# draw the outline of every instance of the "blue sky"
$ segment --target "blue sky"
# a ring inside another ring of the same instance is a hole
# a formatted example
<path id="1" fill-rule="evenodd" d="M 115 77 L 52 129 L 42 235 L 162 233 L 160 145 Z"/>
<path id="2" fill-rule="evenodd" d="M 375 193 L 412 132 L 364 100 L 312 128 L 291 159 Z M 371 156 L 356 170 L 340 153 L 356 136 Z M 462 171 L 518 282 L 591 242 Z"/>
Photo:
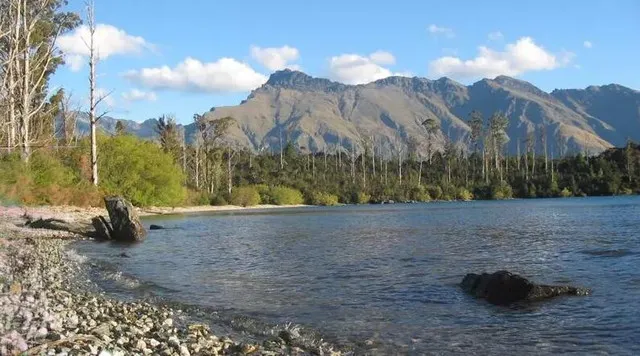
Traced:
<path id="1" fill-rule="evenodd" d="M 505 74 L 529 81 L 548 92 L 556 88 L 583 88 L 589 85 L 616 83 L 640 90 L 640 43 L 637 38 L 640 33 L 640 1 L 631 0 L 503 1 L 342 1 L 330 0 L 309 2 L 284 0 L 262 1 L 237 1 L 95 0 L 101 58 L 98 71 L 98 88 L 110 94 L 107 108 L 112 116 L 139 121 L 165 114 L 174 114 L 180 122 L 189 123 L 194 113 L 201 113 L 215 106 L 236 105 L 254 88 L 262 84 L 273 70 L 285 68 L 299 69 L 313 76 L 326 77 L 347 83 L 363 83 L 391 75 L 413 75 L 435 79 L 445 75 L 467 84 L 482 78 Z M 86 33 L 81 29 L 62 38 L 59 43 L 69 62 L 54 75 L 53 87 L 63 86 L 72 93 L 76 105 L 86 107 L 87 69 L 82 38 Z M 84 1 L 70 0 L 69 10 L 84 13 Z"/>

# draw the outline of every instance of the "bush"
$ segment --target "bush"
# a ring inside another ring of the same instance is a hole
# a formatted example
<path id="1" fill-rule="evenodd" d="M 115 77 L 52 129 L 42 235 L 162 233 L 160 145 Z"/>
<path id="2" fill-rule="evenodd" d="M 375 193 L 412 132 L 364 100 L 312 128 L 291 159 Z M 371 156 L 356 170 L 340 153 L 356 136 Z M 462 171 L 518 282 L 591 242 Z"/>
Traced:
<path id="1" fill-rule="evenodd" d="M 258 184 L 253 186 L 255 189 L 259 194 L 261 203 L 264 204 L 272 204 L 270 193 L 270 189 L 268 185 L 264 184 Z"/>
<path id="2" fill-rule="evenodd" d="M 427 202 L 431 200 L 431 197 L 424 186 L 416 186 L 410 189 L 410 199 L 415 201 L 422 202 Z"/>
<path id="3" fill-rule="evenodd" d="M 86 180 L 81 179 L 72 168 L 65 166 L 59 156 L 53 152 L 41 151 L 36 151 L 32 155 L 28 164 L 23 163 L 18 154 L 5 155 L 0 160 L 0 194 L 5 200 L 30 205 L 57 205 L 96 206 L 102 205 L 102 193 Z"/>
<path id="4" fill-rule="evenodd" d="M 492 187 L 492 199 L 499 200 L 510 199 L 513 197 L 513 193 L 512 188 L 509 184 L 505 182 L 501 182 L 501 183 L 494 184 Z"/>
<path id="5" fill-rule="evenodd" d="M 356 196 L 356 203 L 359 204 L 369 204 L 371 201 L 371 195 L 364 192 L 359 192 Z"/>
<path id="6" fill-rule="evenodd" d="M 270 198 L 269 201 L 276 205 L 298 205 L 303 204 L 304 201 L 302 193 L 299 190 L 286 187 L 278 186 L 271 188 L 269 194 Z"/>
<path id="7" fill-rule="evenodd" d="M 210 201 L 210 204 L 214 206 L 224 206 L 229 205 L 227 201 L 224 197 L 224 196 L 219 194 L 214 196 L 213 196 Z"/>
<path id="8" fill-rule="evenodd" d="M 322 192 L 312 192 L 309 197 L 308 202 L 312 205 L 329 206 L 333 206 L 338 205 L 338 196 L 333 194 Z"/>
<path id="9" fill-rule="evenodd" d="M 434 199 L 437 200 L 438 200 L 442 199 L 443 195 L 443 191 L 441 187 L 439 186 L 427 186 L 427 191 L 429 196 Z"/>
<path id="10" fill-rule="evenodd" d="M 235 188 L 232 192 L 230 201 L 232 205 L 243 206 L 243 207 L 259 205 L 261 201 L 259 193 L 254 187 L 250 186 Z"/>
<path id="11" fill-rule="evenodd" d="M 174 206 L 182 204 L 186 196 L 186 189 L 182 186 L 184 179 L 181 169 L 175 162 L 171 154 L 165 152 L 155 143 L 142 140 L 130 135 L 124 135 L 106 138 L 100 137 L 99 144 L 100 160 L 99 158 L 100 185 L 107 194 L 113 194 L 122 195 L 128 199 L 135 205 L 142 206 L 159 205 Z"/>
<path id="12" fill-rule="evenodd" d="M 205 192 L 200 192 L 188 189 L 187 193 L 187 197 L 185 201 L 185 205 L 190 206 L 199 206 L 208 205 L 210 204 L 210 200 L 208 194 Z"/>
<path id="13" fill-rule="evenodd" d="M 560 191 L 559 196 L 565 198 L 567 198 L 573 196 L 573 194 L 569 189 L 565 187 L 565 188 Z"/>
<path id="14" fill-rule="evenodd" d="M 457 199 L 460 200 L 465 201 L 469 201 L 473 200 L 473 194 L 465 188 L 459 188 L 457 194 Z"/>

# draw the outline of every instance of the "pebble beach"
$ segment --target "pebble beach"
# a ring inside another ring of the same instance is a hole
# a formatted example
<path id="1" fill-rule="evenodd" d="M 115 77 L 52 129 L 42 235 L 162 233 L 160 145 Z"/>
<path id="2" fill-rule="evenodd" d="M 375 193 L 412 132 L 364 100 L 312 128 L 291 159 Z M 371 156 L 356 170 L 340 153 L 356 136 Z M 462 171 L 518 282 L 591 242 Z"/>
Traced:
<path id="1" fill-rule="evenodd" d="M 281 330 L 257 343 L 237 342 L 226 336 L 213 335 L 208 325 L 190 322 L 189 315 L 178 309 L 145 301 L 124 301 L 113 298 L 98 290 L 84 272 L 87 267 L 83 257 L 76 254 L 69 246 L 70 242 L 82 237 L 66 232 L 21 227 L 23 212 L 18 208 L 4 209 L 0 217 L 0 355 L 259 355 L 344 355 L 321 341 L 312 347 L 299 345 L 296 341 L 296 329 Z M 68 219 L 88 216 L 94 212 L 78 211 L 74 215 L 67 212 L 45 210 L 39 211 L 45 217 L 55 216 Z"/>

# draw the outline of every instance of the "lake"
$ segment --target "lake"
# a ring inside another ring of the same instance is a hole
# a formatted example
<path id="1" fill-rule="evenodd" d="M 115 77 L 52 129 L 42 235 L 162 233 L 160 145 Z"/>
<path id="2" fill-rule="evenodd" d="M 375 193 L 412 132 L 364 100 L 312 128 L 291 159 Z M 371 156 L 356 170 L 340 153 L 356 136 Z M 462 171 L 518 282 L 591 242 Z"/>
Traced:
<path id="1" fill-rule="evenodd" d="M 640 197 L 615 197 L 380 205 L 302 208 L 154 217 L 145 219 L 145 224 L 161 224 L 169 229 L 150 231 L 146 242 L 128 247 L 109 243 L 79 242 L 74 247 L 96 265 L 97 282 L 108 292 L 120 298 L 147 297 L 199 308 L 213 326 L 259 339 L 261 328 L 289 322 L 300 325 L 328 341 L 354 349 L 357 354 L 540 354 L 575 352 L 583 354 L 629 354 L 640 352 Z M 540 283 L 577 285 L 593 288 L 593 294 L 586 297 L 565 297 L 521 307 L 497 307 L 463 294 L 457 285 L 468 272 L 491 272 L 505 268 Z M 131 258 L 118 257 L 124 250 Z"/>

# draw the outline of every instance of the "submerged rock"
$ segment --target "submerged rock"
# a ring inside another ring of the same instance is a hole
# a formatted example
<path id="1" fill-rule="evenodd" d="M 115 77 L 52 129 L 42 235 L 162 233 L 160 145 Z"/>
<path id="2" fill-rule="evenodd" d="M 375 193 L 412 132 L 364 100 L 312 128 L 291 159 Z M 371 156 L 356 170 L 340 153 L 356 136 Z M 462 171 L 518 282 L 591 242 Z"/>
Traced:
<path id="1" fill-rule="evenodd" d="M 121 197 L 113 196 L 111 197 L 104 197 L 105 205 L 110 217 L 112 239 L 117 241 L 126 242 L 136 242 L 144 240 L 146 236 L 146 231 L 141 223 L 137 214 L 131 203 Z"/>
<path id="2" fill-rule="evenodd" d="M 149 228 L 151 230 L 158 230 L 165 229 L 164 226 L 153 224 L 151 224 Z"/>
<path id="3" fill-rule="evenodd" d="M 461 283 L 461 286 L 464 291 L 476 297 L 485 299 L 492 304 L 501 305 L 505 305 L 520 301 L 534 301 L 547 299 L 558 296 L 565 295 L 588 295 L 591 291 L 586 288 L 567 286 L 538 285 L 521 276 L 505 271 L 499 271 L 494 273 L 472 274 L 467 274 Z"/>

